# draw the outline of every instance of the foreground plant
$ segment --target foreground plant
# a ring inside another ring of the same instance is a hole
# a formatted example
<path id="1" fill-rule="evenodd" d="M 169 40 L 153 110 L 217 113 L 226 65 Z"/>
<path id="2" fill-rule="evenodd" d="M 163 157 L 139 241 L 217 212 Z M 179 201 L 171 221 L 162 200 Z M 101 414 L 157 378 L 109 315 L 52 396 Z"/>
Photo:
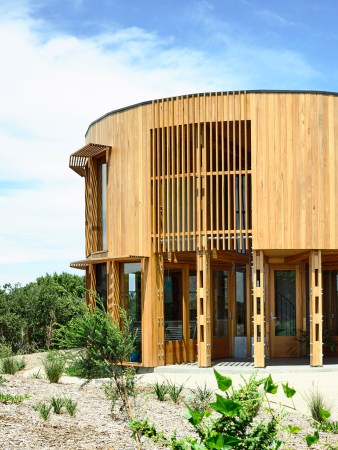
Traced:
<path id="1" fill-rule="evenodd" d="M 112 402 L 112 408 L 120 401 L 120 410 L 126 413 L 127 417 L 131 420 L 134 416 L 131 400 L 135 393 L 135 372 L 123 364 L 129 360 L 129 356 L 135 348 L 135 335 L 131 330 L 131 322 L 124 310 L 120 308 L 120 322 L 115 322 L 110 314 L 105 311 L 100 300 L 96 295 L 96 307 L 89 306 L 83 315 L 72 319 L 68 324 L 57 331 L 56 342 L 60 348 L 75 349 L 70 354 L 72 365 L 76 367 L 77 375 L 88 380 L 99 377 L 105 377 L 110 378 L 110 382 L 106 388 L 106 393 Z M 142 448 L 136 436 L 137 449 Z"/>
<path id="2" fill-rule="evenodd" d="M 198 437 L 186 437 L 178 441 L 175 435 L 167 438 L 162 431 L 157 431 L 155 425 L 149 423 L 147 419 L 141 420 L 134 419 L 130 424 L 133 436 L 144 437 L 176 450 L 180 449 L 205 450 L 210 449 L 229 450 L 233 449 L 244 450 L 258 450 L 267 449 L 276 450 L 282 447 L 282 443 L 278 437 L 278 433 L 281 428 L 282 411 L 275 411 L 267 394 L 276 394 L 278 387 L 269 376 L 259 381 L 254 373 L 247 382 L 243 377 L 244 383 L 236 389 L 232 387 L 232 380 L 214 370 L 218 388 L 222 391 L 223 395 L 216 393 L 216 401 L 210 403 L 204 411 L 192 408 L 186 404 L 187 408 L 186 418 L 193 425 Z M 309 434 L 305 438 L 309 447 L 319 441 L 319 431 L 314 431 L 313 435 Z M 292 399 L 296 391 L 287 384 L 282 384 L 283 392 L 287 398 Z M 268 408 L 264 420 L 257 416 L 264 400 L 268 401 Z M 290 425 L 286 428 L 290 434 L 298 433 L 301 428 Z M 212 410 L 219 414 L 215 417 L 210 415 Z"/>

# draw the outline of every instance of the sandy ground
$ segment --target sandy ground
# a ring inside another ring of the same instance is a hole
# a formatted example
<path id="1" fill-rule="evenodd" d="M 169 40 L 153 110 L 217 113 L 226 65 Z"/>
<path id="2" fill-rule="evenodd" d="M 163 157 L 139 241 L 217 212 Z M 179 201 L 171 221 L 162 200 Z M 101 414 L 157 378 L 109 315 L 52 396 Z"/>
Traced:
<path id="1" fill-rule="evenodd" d="M 81 381 L 72 377 L 62 377 L 60 384 L 50 384 L 43 376 L 41 365 L 43 354 L 25 355 L 26 366 L 24 370 L 13 376 L 5 375 L 7 381 L 0 385 L 0 391 L 13 394 L 28 394 L 29 398 L 18 404 L 0 404 L 0 449 L 6 450 L 19 449 L 87 449 L 116 450 L 135 449 L 135 444 L 130 436 L 130 431 L 124 416 L 120 413 L 112 417 L 110 403 L 106 398 L 99 382 L 81 387 Z M 158 429 L 164 430 L 169 435 L 176 429 L 179 436 L 191 435 L 193 431 L 186 419 L 181 418 L 186 408 L 183 403 L 175 405 L 169 401 L 160 402 L 143 389 L 156 379 L 171 379 L 178 383 L 186 383 L 185 396 L 189 396 L 189 387 L 206 384 L 213 388 L 217 388 L 212 371 L 202 371 L 166 373 L 147 373 L 139 376 L 139 385 L 144 387 L 134 406 L 135 415 L 140 418 L 148 417 L 151 423 L 156 423 Z M 295 399 L 298 409 L 307 412 L 303 396 L 316 386 L 330 402 L 338 404 L 338 371 L 302 370 L 286 372 L 282 370 L 272 374 L 274 382 L 287 382 L 298 390 Z M 46 401 L 52 397 L 68 397 L 77 402 L 77 411 L 75 417 L 71 417 L 65 413 L 57 415 L 53 412 L 47 421 L 43 421 L 32 407 L 42 400 Z M 311 429 L 308 418 L 301 414 L 290 412 L 285 420 L 289 423 L 300 425 L 304 430 L 293 438 L 286 448 L 295 449 L 307 449 L 304 437 Z M 321 444 L 310 448 L 323 450 L 325 441 L 338 447 L 338 435 L 329 435 L 322 433 Z M 243 381 L 239 373 L 228 373 L 235 385 Z M 144 441 L 142 449 L 160 449 L 160 446 Z M 333 418 L 338 420 L 336 407 Z M 280 401 L 278 397 L 273 396 L 274 401 Z M 285 403 L 285 397 L 281 395 L 280 399 Z M 41 377 L 36 379 L 37 373 Z M 245 377 L 250 376 L 246 372 Z"/>

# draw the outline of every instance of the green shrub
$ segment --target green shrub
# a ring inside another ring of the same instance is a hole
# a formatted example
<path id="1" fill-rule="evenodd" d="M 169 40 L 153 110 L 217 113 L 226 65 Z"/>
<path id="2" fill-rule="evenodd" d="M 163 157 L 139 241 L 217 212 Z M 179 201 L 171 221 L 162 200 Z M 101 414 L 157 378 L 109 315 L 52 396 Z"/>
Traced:
<path id="1" fill-rule="evenodd" d="M 167 380 L 167 392 L 169 396 L 174 403 L 178 403 L 181 397 L 182 392 L 184 388 L 184 384 L 177 384 L 171 380 Z"/>
<path id="2" fill-rule="evenodd" d="M 114 321 L 110 313 L 105 312 L 102 306 L 97 298 L 98 307 L 93 308 L 89 306 L 84 315 L 73 318 L 67 325 L 62 327 L 57 331 L 55 342 L 60 348 L 73 349 L 81 349 L 70 354 L 73 364 L 75 361 L 78 374 L 81 378 L 90 379 L 97 378 L 98 376 L 113 377 L 116 371 L 117 366 L 123 366 L 124 363 L 129 360 L 129 354 L 134 350 L 135 336 L 131 331 L 131 322 L 124 310 L 120 309 L 120 324 Z"/>
<path id="3" fill-rule="evenodd" d="M 150 385 L 150 391 L 154 394 L 155 394 L 158 400 L 160 401 L 164 401 L 165 399 L 165 395 L 166 395 L 168 391 L 168 387 L 166 382 L 165 381 L 159 382 L 157 379 L 155 382 Z"/>
<path id="4" fill-rule="evenodd" d="M 77 402 L 75 402 L 71 399 L 69 398 L 65 398 L 64 401 L 64 405 L 68 413 L 72 418 L 75 414 L 77 406 Z"/>
<path id="5" fill-rule="evenodd" d="M 0 392 L 0 402 L 3 403 L 20 403 L 26 399 L 29 398 L 29 394 L 26 394 L 22 396 L 20 395 L 13 395 Z"/>
<path id="6" fill-rule="evenodd" d="M 45 372 L 48 379 L 52 383 L 57 383 L 62 375 L 64 371 L 65 367 L 65 359 L 62 354 L 56 351 L 52 351 L 47 354 L 43 360 L 43 367 Z"/>
<path id="7" fill-rule="evenodd" d="M 322 393 L 318 389 L 313 386 L 311 391 L 305 395 L 305 399 L 310 413 L 312 417 L 316 422 L 321 423 L 325 421 L 330 417 L 331 413 L 330 414 L 331 407 L 326 401 Z"/>
<path id="8" fill-rule="evenodd" d="M 52 397 L 50 401 L 50 403 L 56 415 L 57 414 L 61 414 L 62 407 L 63 407 L 65 402 L 63 398 L 57 397 Z"/>
<path id="9" fill-rule="evenodd" d="M 191 388 L 190 391 L 192 395 L 192 397 L 190 401 L 190 403 L 193 409 L 200 411 L 205 411 L 212 398 L 214 391 L 210 388 L 208 388 L 206 384 L 205 382 L 203 386 L 197 385 L 196 384 L 196 388 Z"/>
<path id="10" fill-rule="evenodd" d="M 15 357 L 13 354 L 11 347 L 5 344 L 4 344 L 0 346 L 0 372 L 4 373 L 5 374 L 10 374 L 12 375 L 21 370 L 25 367 L 25 362 L 23 358 Z"/>
<path id="11" fill-rule="evenodd" d="M 40 402 L 32 408 L 38 412 L 41 418 L 46 421 L 49 417 L 52 407 L 52 406 L 50 403 Z"/>
<path id="12" fill-rule="evenodd" d="M 274 411 L 269 404 L 267 415 L 262 419 L 257 416 L 260 408 L 267 393 L 272 394 L 276 393 L 278 386 L 274 384 L 271 376 L 257 381 L 256 374 L 252 375 L 248 381 L 244 380 L 244 384 L 240 385 L 237 389 L 233 388 L 231 379 L 214 371 L 218 387 L 222 391 L 222 395 L 216 393 L 216 398 L 214 402 L 208 404 L 204 411 L 191 408 L 188 404 L 186 416 L 197 433 L 197 437 L 186 437 L 178 441 L 175 434 L 168 438 L 161 431 L 157 431 L 155 425 L 149 423 L 147 419 L 142 420 L 134 419 L 130 424 L 134 438 L 137 435 L 139 439 L 144 436 L 174 450 L 193 449 L 197 450 L 218 449 L 228 450 L 232 449 L 245 450 L 277 450 L 283 444 L 278 439 L 279 426 L 282 414 Z M 292 398 L 296 391 L 285 383 L 283 390 L 286 397 Z M 318 431 L 312 435 L 307 435 L 308 446 L 318 441 Z M 294 433 L 300 430 L 290 426 L 289 432 Z M 218 414 L 210 417 L 210 410 L 214 410 Z M 203 389 L 203 393 L 208 393 L 207 389 Z M 265 395 L 261 392 L 263 388 Z"/>

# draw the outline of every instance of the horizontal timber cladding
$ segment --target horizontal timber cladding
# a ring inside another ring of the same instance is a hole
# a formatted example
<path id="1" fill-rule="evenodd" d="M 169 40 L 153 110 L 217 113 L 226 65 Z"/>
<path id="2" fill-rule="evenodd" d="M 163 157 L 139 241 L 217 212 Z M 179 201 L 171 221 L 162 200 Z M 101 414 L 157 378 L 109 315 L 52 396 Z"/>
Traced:
<path id="1" fill-rule="evenodd" d="M 251 121 L 247 119 L 247 100 L 246 93 L 235 95 L 221 93 L 214 95 L 201 95 L 153 101 L 153 126 L 150 137 L 151 153 L 152 209 L 152 235 L 155 252 L 192 251 L 202 247 L 202 236 L 206 236 L 209 249 L 244 251 L 250 249 L 251 230 Z"/>

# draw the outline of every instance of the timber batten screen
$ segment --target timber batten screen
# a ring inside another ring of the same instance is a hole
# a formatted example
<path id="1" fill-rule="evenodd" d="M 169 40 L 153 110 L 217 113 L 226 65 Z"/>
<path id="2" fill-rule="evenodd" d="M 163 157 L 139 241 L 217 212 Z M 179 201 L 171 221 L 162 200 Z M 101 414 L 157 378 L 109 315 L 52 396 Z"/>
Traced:
<path id="1" fill-rule="evenodd" d="M 201 117 L 200 111 L 201 105 L 207 110 L 207 100 L 205 96 L 153 102 L 153 127 L 150 132 L 151 150 L 152 215 L 152 238 L 156 252 L 186 251 L 195 251 L 201 247 L 202 236 L 206 236 L 210 249 L 244 252 L 250 249 L 252 227 L 251 204 L 251 121 L 246 119 L 246 98 L 242 99 L 238 96 L 232 96 L 220 94 L 216 98 L 216 115 L 208 114 L 208 121 Z M 198 105 L 198 114 L 194 112 Z"/>
<path id="2" fill-rule="evenodd" d="M 89 158 L 92 158 L 97 156 L 106 150 L 110 148 L 109 146 L 97 144 L 89 143 L 77 151 L 73 153 L 70 157 L 69 163 L 69 167 L 81 176 L 85 178 L 87 163 Z"/>

